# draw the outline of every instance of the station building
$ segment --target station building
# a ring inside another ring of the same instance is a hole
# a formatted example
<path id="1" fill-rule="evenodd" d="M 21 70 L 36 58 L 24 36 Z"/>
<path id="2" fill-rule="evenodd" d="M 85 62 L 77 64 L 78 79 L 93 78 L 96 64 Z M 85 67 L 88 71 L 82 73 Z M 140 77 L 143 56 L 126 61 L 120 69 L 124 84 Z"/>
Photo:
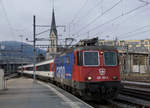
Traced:
<path id="1" fill-rule="evenodd" d="M 111 40 L 99 40 L 99 45 L 111 45 L 116 46 L 120 54 L 121 73 L 126 74 L 130 73 L 134 74 L 139 73 L 143 74 L 146 73 L 150 73 L 150 40 L 146 39 L 148 40 L 119 40 L 115 41 Z"/>
<path id="2" fill-rule="evenodd" d="M 143 52 L 143 50 L 147 52 L 149 51 L 150 53 L 150 39 L 146 39 L 144 40 L 115 40 L 117 41 L 113 40 L 99 40 L 99 44 L 106 45 L 104 44 L 109 45 L 115 45 L 121 48 L 125 49 L 127 45 L 129 49 L 135 50 L 139 51 L 138 50 Z"/>

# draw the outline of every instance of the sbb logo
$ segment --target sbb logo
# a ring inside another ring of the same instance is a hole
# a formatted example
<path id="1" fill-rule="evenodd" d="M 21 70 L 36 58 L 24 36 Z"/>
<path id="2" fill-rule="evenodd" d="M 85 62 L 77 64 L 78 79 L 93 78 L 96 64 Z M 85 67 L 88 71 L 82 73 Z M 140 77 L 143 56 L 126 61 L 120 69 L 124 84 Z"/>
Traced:
<path id="1" fill-rule="evenodd" d="M 101 75 L 105 75 L 106 73 L 106 69 L 102 68 L 99 69 L 99 74 Z"/>

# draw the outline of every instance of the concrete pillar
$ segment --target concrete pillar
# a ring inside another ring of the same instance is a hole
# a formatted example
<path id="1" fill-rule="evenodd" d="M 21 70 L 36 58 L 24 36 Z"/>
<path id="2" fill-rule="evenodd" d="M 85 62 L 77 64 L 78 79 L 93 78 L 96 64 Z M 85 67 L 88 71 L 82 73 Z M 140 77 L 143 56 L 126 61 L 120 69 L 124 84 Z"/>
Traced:
<path id="1" fill-rule="evenodd" d="M 4 70 L 2 69 L 0 69 L 0 90 L 3 90 L 5 88 L 4 81 Z"/>
<path id="2" fill-rule="evenodd" d="M 133 72 L 133 56 L 135 55 L 131 55 L 130 64 L 130 72 Z"/>

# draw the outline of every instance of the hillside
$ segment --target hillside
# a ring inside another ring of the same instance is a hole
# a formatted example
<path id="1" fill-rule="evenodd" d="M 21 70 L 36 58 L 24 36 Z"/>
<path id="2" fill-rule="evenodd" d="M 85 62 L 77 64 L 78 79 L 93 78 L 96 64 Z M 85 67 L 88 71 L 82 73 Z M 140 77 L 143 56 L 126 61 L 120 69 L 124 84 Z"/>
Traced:
<path id="1" fill-rule="evenodd" d="M 15 58 L 18 57 L 16 58 L 20 58 L 22 57 L 28 59 L 33 59 L 33 46 L 28 44 L 15 41 L 1 41 L 0 44 L 0 55 L 1 57 L 5 56 L 4 57 L 6 56 L 9 57 L 13 58 L 11 57 Z M 38 48 L 36 48 L 37 56 L 39 53 L 44 55 L 44 56 L 46 55 L 46 51 L 42 50 Z M 23 51 L 22 49 L 23 47 Z"/>

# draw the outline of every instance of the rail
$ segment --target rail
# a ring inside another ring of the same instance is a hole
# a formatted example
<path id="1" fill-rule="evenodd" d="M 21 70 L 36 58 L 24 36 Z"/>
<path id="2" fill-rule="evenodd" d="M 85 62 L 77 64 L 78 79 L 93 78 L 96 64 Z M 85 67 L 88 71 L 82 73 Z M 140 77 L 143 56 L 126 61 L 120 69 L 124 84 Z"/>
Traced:
<path id="1" fill-rule="evenodd" d="M 120 103 L 125 103 L 129 105 L 134 106 L 136 108 L 136 107 L 140 107 L 145 108 L 150 107 L 150 90 L 134 88 L 126 87 L 127 88 L 122 88 L 119 93 L 120 93 L 117 99 L 114 100 L 115 102 L 119 104 Z"/>
<path id="2" fill-rule="evenodd" d="M 150 101 L 150 91 L 146 90 L 137 89 L 135 88 L 136 89 L 130 88 L 125 88 L 121 90 L 120 93 L 121 94 L 131 96 L 133 97 L 142 99 Z"/>
<path id="3" fill-rule="evenodd" d="M 142 86 L 149 87 L 150 87 L 150 83 L 144 82 L 139 82 L 127 81 L 121 81 L 121 83 L 125 85 L 130 85 L 141 86 L 144 87 Z"/>
<path id="4" fill-rule="evenodd" d="M 18 76 L 18 73 L 13 73 L 15 74 L 10 74 L 4 77 L 5 80 L 8 80 L 17 76 Z"/>

